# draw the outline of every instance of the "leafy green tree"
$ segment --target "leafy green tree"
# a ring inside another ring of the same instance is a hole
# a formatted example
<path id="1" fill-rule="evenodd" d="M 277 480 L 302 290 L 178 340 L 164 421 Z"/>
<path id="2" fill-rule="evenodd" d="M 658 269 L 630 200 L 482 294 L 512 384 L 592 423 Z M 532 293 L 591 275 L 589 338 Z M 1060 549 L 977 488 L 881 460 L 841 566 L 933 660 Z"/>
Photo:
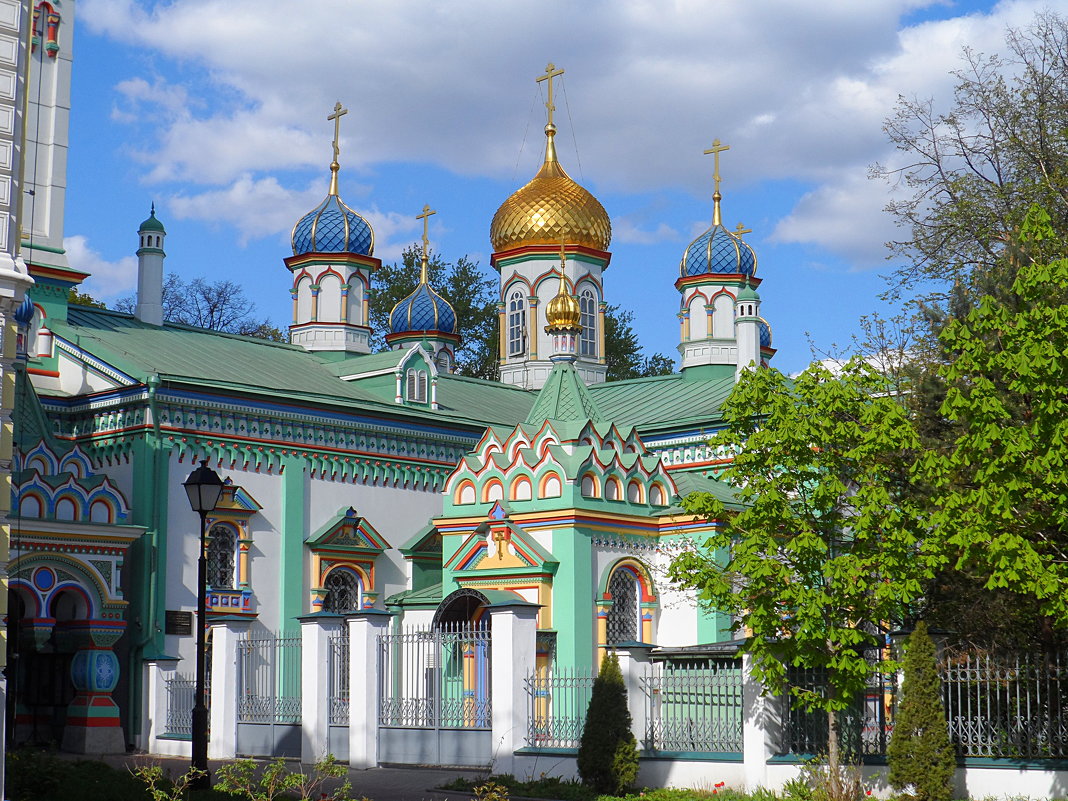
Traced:
<path id="1" fill-rule="evenodd" d="M 914 286 L 927 279 L 943 282 L 959 279 L 966 284 L 999 264 L 1008 233 L 1018 229 L 1028 208 L 1036 204 L 1048 209 L 1056 242 L 1068 242 L 1068 122 L 1068 20 L 1050 10 L 1038 12 L 1028 28 L 1007 30 L 1007 56 L 986 56 L 965 48 L 951 109 L 938 111 L 933 100 L 900 98 L 895 113 L 884 123 L 884 130 L 907 162 L 900 169 L 873 165 L 872 174 L 894 181 L 904 194 L 886 207 L 906 234 L 901 240 L 888 243 L 892 253 L 907 260 L 896 276 L 906 285 Z"/>
<path id="2" fill-rule="evenodd" d="M 934 645 L 928 633 L 926 623 L 919 621 L 907 641 L 903 667 L 904 676 L 891 740 L 888 748 L 889 784 L 900 792 L 912 786 L 912 797 L 918 801 L 951 801 L 953 794 L 952 784 L 956 763 L 942 700 L 941 683 L 937 668 Z"/>
<path id="3" fill-rule="evenodd" d="M 68 296 L 68 304 L 73 305 L 79 305 L 97 308 L 106 308 L 106 304 L 98 300 L 87 293 L 78 292 L 76 288 L 72 287 L 69 291 Z"/>
<path id="4" fill-rule="evenodd" d="M 605 311 L 605 355 L 607 367 L 607 380 L 612 381 L 674 373 L 674 360 L 660 352 L 646 358 L 632 325 L 634 317 L 633 312 L 623 309 L 618 305 L 608 305 Z"/>
<path id="5" fill-rule="evenodd" d="M 1019 244 L 1008 253 L 1016 274 L 1009 299 L 986 295 L 962 318 L 949 320 L 939 339 L 954 357 L 938 369 L 947 389 L 940 413 L 954 425 L 954 437 L 940 450 L 923 453 L 915 475 L 931 487 L 931 529 L 949 533 L 948 542 L 957 570 L 974 571 L 984 578 L 986 590 L 1005 590 L 1034 600 L 1055 629 L 1068 628 L 1068 432 L 1064 410 L 1068 407 L 1068 259 L 1044 260 L 1045 245 L 1059 237 L 1048 214 L 1034 206 L 1022 223 Z"/>
<path id="6" fill-rule="evenodd" d="M 498 377 L 498 343 L 497 281 L 486 275 L 476 263 L 463 256 L 453 263 L 447 263 L 439 255 L 431 253 L 428 262 L 428 279 L 432 287 L 453 306 L 457 319 L 457 331 L 463 340 L 456 354 L 457 374 L 494 380 Z M 370 321 L 373 329 L 372 342 L 376 350 L 385 350 L 385 335 L 389 330 L 389 315 L 395 305 L 414 291 L 418 283 L 421 246 L 413 245 L 403 250 L 401 262 L 383 266 L 372 275 L 372 287 L 369 293 Z"/>
<path id="7" fill-rule="evenodd" d="M 626 688 L 616 654 L 610 651 L 602 661 L 599 673 L 593 687 L 577 758 L 577 767 L 583 783 L 601 795 L 618 795 L 635 780 L 638 768 L 637 744 L 631 729 L 632 720 L 629 712 Z"/>
<path id="8" fill-rule="evenodd" d="M 866 657 L 864 650 L 878 644 L 878 624 L 900 619 L 920 595 L 930 570 L 923 533 L 908 499 L 909 471 L 918 442 L 905 409 L 892 393 L 889 379 L 860 359 L 852 359 L 837 376 L 816 362 L 792 381 L 773 368 L 745 372 L 724 405 L 725 430 L 710 443 L 738 453 L 722 475 L 735 489 L 744 509 L 732 514 L 712 493 L 692 493 L 682 501 L 687 511 L 720 522 L 713 535 L 699 548 L 688 549 L 676 557 L 670 569 L 671 578 L 696 591 L 703 603 L 734 616 L 737 629 L 752 633 L 743 648 L 753 657 L 753 673 L 771 692 L 792 694 L 795 706 L 826 713 L 828 728 L 828 778 L 832 797 L 842 797 L 847 778 L 842 771 L 840 715 L 863 691 L 870 676 L 889 667 Z M 826 671 L 827 693 L 790 685 L 788 666 Z M 716 551 L 727 555 L 717 562 Z"/>

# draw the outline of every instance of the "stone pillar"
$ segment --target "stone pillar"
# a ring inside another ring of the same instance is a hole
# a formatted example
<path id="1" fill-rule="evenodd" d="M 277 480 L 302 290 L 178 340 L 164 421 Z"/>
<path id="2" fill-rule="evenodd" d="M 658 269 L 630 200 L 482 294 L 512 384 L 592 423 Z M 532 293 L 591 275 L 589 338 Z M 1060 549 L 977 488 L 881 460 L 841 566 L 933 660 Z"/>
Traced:
<path id="1" fill-rule="evenodd" d="M 302 670 L 301 761 L 310 765 L 325 757 L 329 749 L 328 743 L 330 710 L 329 641 L 332 636 L 337 636 L 343 629 L 345 623 L 343 615 L 323 612 L 300 617 L 302 649 L 301 654 Z"/>
<path id="2" fill-rule="evenodd" d="M 380 697 L 377 654 L 377 636 L 387 632 L 394 613 L 376 609 L 368 609 L 347 616 L 349 631 L 350 678 L 349 741 L 349 767 L 360 769 L 378 767 L 378 702 Z"/>
<path id="3" fill-rule="evenodd" d="M 239 641 L 246 635 L 252 620 L 243 618 L 223 618 L 213 620 L 209 618 L 211 641 L 210 661 L 211 665 L 211 679 L 209 709 L 209 730 L 208 759 L 233 759 L 236 755 L 238 693 L 240 689 L 237 683 Z"/>
<path id="4" fill-rule="evenodd" d="M 536 639 L 538 604 L 518 601 L 514 603 L 489 605 L 488 609 L 491 616 L 491 654 L 492 744 L 496 755 L 495 772 L 515 774 L 514 752 L 524 746 L 527 727 L 527 707 L 524 680 L 534 672 L 536 665 Z"/>
<path id="5" fill-rule="evenodd" d="M 628 706 L 632 720 L 632 731 L 640 748 L 644 748 L 648 733 L 648 706 L 641 679 L 649 672 L 651 664 L 651 651 L 654 646 L 646 643 L 630 642 L 614 646 L 619 662 L 627 692 Z"/>
<path id="6" fill-rule="evenodd" d="M 783 724 L 780 700 L 773 696 L 764 695 L 764 686 L 751 675 L 752 657 L 743 653 L 742 661 L 743 745 L 743 770 L 747 788 L 751 789 L 766 785 L 768 760 L 778 752 L 783 734 Z"/>
<path id="7" fill-rule="evenodd" d="M 119 718 L 119 710 L 111 695 L 118 682 L 119 660 L 109 646 L 97 646 L 76 651 L 71 664 L 71 677 L 76 693 L 68 708 L 62 743 L 62 750 L 85 754 L 126 753 L 126 744 Z"/>
<path id="8" fill-rule="evenodd" d="M 142 669 L 142 711 L 143 731 L 131 737 L 138 746 L 149 753 L 159 753 L 156 741 L 158 737 L 164 733 L 167 715 L 167 702 L 166 679 L 173 674 L 179 661 L 177 657 L 162 656 L 144 661 Z"/>

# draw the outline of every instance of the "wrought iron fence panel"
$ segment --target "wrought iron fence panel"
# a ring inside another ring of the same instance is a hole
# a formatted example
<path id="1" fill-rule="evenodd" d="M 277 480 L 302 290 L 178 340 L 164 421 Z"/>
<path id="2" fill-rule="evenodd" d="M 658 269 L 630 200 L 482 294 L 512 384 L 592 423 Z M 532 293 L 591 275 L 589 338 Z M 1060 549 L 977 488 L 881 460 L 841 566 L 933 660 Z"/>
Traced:
<path id="1" fill-rule="evenodd" d="M 988 655 L 966 654 L 946 658 L 940 666 L 944 701 L 951 738 L 960 757 L 1058 758 L 1068 757 L 1068 666 L 1063 655 L 1058 654 L 1051 657 L 992 657 Z"/>
<path id="2" fill-rule="evenodd" d="M 490 659 L 490 632 L 488 628 L 454 624 L 448 624 L 435 628 L 416 628 L 378 636 L 378 665 L 380 686 L 379 707 L 379 725 L 401 728 L 442 728 L 487 729 L 491 728 Z"/>
<path id="3" fill-rule="evenodd" d="M 350 692 L 349 687 L 350 671 L 349 666 L 349 638 L 347 629 L 328 636 L 328 681 L 329 725 L 349 725 Z"/>
<path id="4" fill-rule="evenodd" d="M 741 660 L 736 658 L 715 658 L 696 662 L 684 662 L 655 665 L 641 678 L 641 686 L 646 699 L 647 729 L 644 746 L 647 750 L 670 751 L 740 753 L 742 749 L 743 705 Z"/>
<path id="5" fill-rule="evenodd" d="M 524 679 L 528 700 L 526 744 L 531 747 L 554 748 L 577 748 L 581 739 L 593 686 L 597 676 L 595 668 L 581 669 L 555 669 L 548 675 L 532 674 Z"/>
<path id="6" fill-rule="evenodd" d="M 192 710 L 195 700 L 195 679 L 191 677 L 177 674 L 172 678 L 166 679 L 164 683 L 167 700 L 164 734 L 171 736 L 191 736 L 192 730 Z"/>
<path id="7" fill-rule="evenodd" d="M 297 635 L 270 635 L 259 637 L 246 637 L 238 642 L 239 683 L 238 720 L 243 723 L 268 723 L 297 724 L 301 723 L 301 637 Z"/>
<path id="8" fill-rule="evenodd" d="M 891 713 L 896 699 L 896 677 L 874 673 L 869 676 L 867 689 L 845 709 L 837 713 L 840 744 L 843 753 L 867 756 L 886 754 L 893 726 Z M 796 754 L 820 754 L 827 752 L 828 736 L 827 712 L 796 707 L 792 695 L 789 700 L 784 751 Z M 788 685 L 826 696 L 829 688 L 826 670 L 790 667 L 788 671 Z"/>

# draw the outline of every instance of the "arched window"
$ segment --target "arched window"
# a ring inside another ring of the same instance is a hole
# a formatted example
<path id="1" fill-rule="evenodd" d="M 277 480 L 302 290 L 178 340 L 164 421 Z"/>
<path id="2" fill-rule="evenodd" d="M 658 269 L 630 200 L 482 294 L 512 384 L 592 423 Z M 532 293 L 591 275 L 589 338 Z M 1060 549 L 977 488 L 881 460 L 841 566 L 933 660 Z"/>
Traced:
<path id="1" fill-rule="evenodd" d="M 585 497 L 598 497 L 596 478 L 592 475 L 588 474 L 583 477 L 581 483 L 581 494 Z"/>
<path id="2" fill-rule="evenodd" d="M 113 522 L 112 510 L 109 504 L 105 501 L 101 500 L 97 500 L 92 503 L 90 507 L 90 522 L 109 523 Z"/>
<path id="3" fill-rule="evenodd" d="M 562 487 L 560 479 L 555 473 L 549 475 L 542 481 L 542 487 L 541 498 L 551 498 L 560 497 L 562 491 Z"/>
<path id="4" fill-rule="evenodd" d="M 451 373 L 451 358 L 449 352 L 444 349 L 440 350 L 435 358 L 435 363 L 439 372 L 447 373 Z"/>
<path id="5" fill-rule="evenodd" d="M 662 506 L 666 505 L 665 498 L 665 494 L 663 489 L 658 483 L 651 486 L 649 494 L 649 504 L 656 506 Z"/>
<path id="6" fill-rule="evenodd" d="M 519 477 L 512 483 L 512 498 L 515 500 L 531 500 L 532 496 L 532 486 L 530 480 L 524 477 Z"/>
<path id="7" fill-rule="evenodd" d="M 41 512 L 42 506 L 39 498 L 33 495 L 28 495 L 21 498 L 19 502 L 19 515 L 23 517 L 32 518 L 37 518 L 41 517 Z"/>
<path id="8" fill-rule="evenodd" d="M 608 612 L 606 627 L 606 644 L 612 645 L 624 642 L 640 640 L 640 584 L 635 574 L 624 566 L 615 570 L 609 580 L 607 590 L 613 603 Z"/>
<path id="9" fill-rule="evenodd" d="M 409 368 L 406 375 L 407 385 L 407 400 L 411 402 L 416 402 L 425 403 L 427 395 L 427 372 L 424 370 L 417 370 L 413 368 Z"/>
<path id="10" fill-rule="evenodd" d="M 526 351 L 525 299 L 521 290 L 517 289 L 509 296 L 507 318 L 507 351 L 509 356 L 523 355 Z"/>
<path id="11" fill-rule="evenodd" d="M 297 284 L 297 293 L 296 316 L 295 322 L 300 323 L 311 321 L 312 305 L 311 279 L 305 275 Z"/>
<path id="12" fill-rule="evenodd" d="M 349 281 L 349 290 L 347 300 L 348 305 L 347 314 L 347 321 L 351 324 L 356 324 L 358 325 L 363 323 L 363 284 L 357 275 L 353 275 Z"/>
<path id="13" fill-rule="evenodd" d="M 579 299 L 581 315 L 580 320 L 581 326 L 580 355 L 597 357 L 596 299 L 593 290 L 587 287 L 581 291 Z"/>
<path id="14" fill-rule="evenodd" d="M 690 333 L 691 340 L 705 339 L 709 334 L 707 324 L 706 300 L 702 295 L 698 294 L 691 299 L 689 307 Z"/>
<path id="15" fill-rule="evenodd" d="M 469 482 L 465 482 L 460 487 L 457 494 L 457 504 L 463 505 L 475 503 L 475 489 L 473 484 Z"/>
<path id="16" fill-rule="evenodd" d="M 728 294 L 722 293 L 714 298 L 713 326 L 712 337 L 723 339 L 729 339 L 735 337 L 734 324 L 734 301 Z"/>
<path id="17" fill-rule="evenodd" d="M 495 479 L 490 481 L 484 486 L 483 493 L 483 502 L 491 502 L 503 500 L 503 486 L 500 481 Z"/>
<path id="18" fill-rule="evenodd" d="M 354 571 L 344 568 L 338 568 L 331 571 L 327 576 L 324 583 L 327 593 L 323 602 L 324 611 L 336 613 L 343 613 L 359 611 L 362 607 L 362 589 L 359 577 Z"/>
<path id="19" fill-rule="evenodd" d="M 233 530 L 227 526 L 218 525 L 211 527 L 207 551 L 207 584 L 214 589 L 234 589 L 236 538 Z"/>
<path id="20" fill-rule="evenodd" d="M 636 481 L 631 481 L 627 487 L 627 500 L 632 503 L 642 503 L 642 486 Z"/>
<path id="21" fill-rule="evenodd" d="M 63 521 L 73 521 L 77 519 L 77 507 L 74 501 L 69 498 L 62 498 L 56 502 L 55 509 L 55 519 Z"/>
<path id="22" fill-rule="evenodd" d="M 606 480 L 605 485 L 605 499 L 614 501 L 620 500 L 621 490 L 620 482 L 615 478 L 613 477 Z"/>

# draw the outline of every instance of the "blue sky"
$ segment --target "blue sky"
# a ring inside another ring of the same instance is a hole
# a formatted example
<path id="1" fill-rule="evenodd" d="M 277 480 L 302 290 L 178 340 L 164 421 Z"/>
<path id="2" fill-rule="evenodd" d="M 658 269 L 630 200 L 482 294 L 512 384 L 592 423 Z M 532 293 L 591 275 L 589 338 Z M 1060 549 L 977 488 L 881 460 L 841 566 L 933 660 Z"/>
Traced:
<path id="1" fill-rule="evenodd" d="M 134 290 L 136 227 L 154 200 L 168 231 L 166 268 L 185 277 L 228 278 L 242 285 L 260 315 L 286 326 L 292 311 L 285 265 L 292 223 L 326 194 L 332 125 L 325 119 L 337 99 L 348 108 L 341 135 L 341 196 L 375 225 L 378 257 L 390 262 L 422 232 L 415 215 L 430 203 L 432 247 L 449 260 L 467 254 L 489 270 L 488 224 L 498 205 L 536 172 L 543 148 L 544 101 L 534 80 L 550 60 L 567 71 L 556 102 L 560 159 L 571 175 L 597 196 L 612 217 L 614 231 L 605 298 L 634 312 L 636 329 L 647 351 L 676 355 L 678 294 L 673 286 L 683 248 L 711 222 L 712 159 L 701 154 L 717 137 L 732 147 L 722 158 L 725 224 L 744 223 L 758 256 L 763 312 L 774 330 L 777 367 L 796 372 L 811 360 L 810 339 L 821 351 L 848 342 L 861 315 L 889 309 L 878 298 L 891 267 L 883 243 L 897 234 L 882 209 L 894 188 L 866 177 L 871 163 L 901 164 L 880 130 L 898 95 L 928 97 L 948 108 L 962 46 L 993 53 L 1002 47 L 1006 25 L 1023 26 L 1048 2 L 929 2 L 925 0 L 826 0 L 818 5 L 784 0 L 626 0 L 440 3 L 258 0 L 176 0 L 166 3 L 78 0 L 66 228 L 71 265 L 94 272 L 86 289 L 108 302 Z"/>

